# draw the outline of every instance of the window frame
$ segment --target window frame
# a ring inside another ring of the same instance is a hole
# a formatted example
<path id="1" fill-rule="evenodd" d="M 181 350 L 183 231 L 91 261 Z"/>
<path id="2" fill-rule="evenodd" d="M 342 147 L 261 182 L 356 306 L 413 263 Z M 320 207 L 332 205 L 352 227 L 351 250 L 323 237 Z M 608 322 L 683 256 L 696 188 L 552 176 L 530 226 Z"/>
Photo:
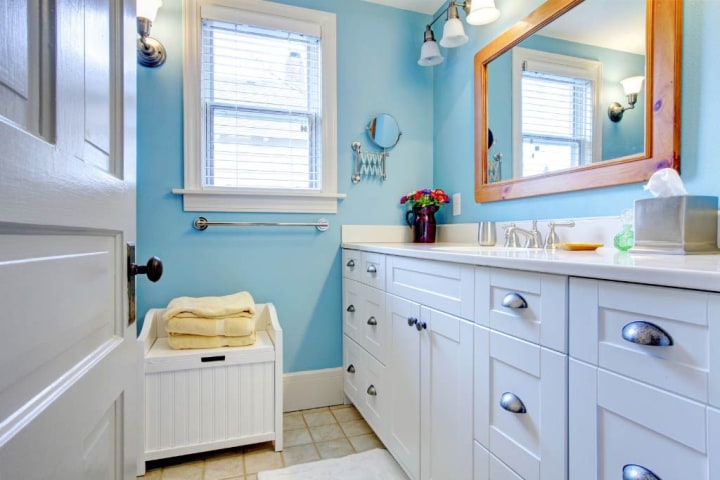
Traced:
<path id="1" fill-rule="evenodd" d="M 336 19 L 333 13 L 280 4 L 262 0 L 183 0 L 183 96 L 184 118 L 184 188 L 174 188 L 172 192 L 183 196 L 183 209 L 188 211 L 259 212 L 298 213 L 337 213 L 337 202 L 346 196 L 337 192 L 337 96 L 336 49 Z M 202 157 L 206 144 L 202 117 L 205 113 L 201 104 L 200 54 L 203 16 L 229 22 L 259 24 L 267 27 L 305 32 L 311 30 L 320 32 L 321 43 L 322 93 L 321 135 L 322 139 L 322 185 L 320 190 L 250 188 L 203 186 L 202 177 Z"/>
<path id="2" fill-rule="evenodd" d="M 522 171 L 523 152 L 522 111 L 522 91 L 521 86 L 523 70 L 523 63 L 527 61 L 542 64 L 548 67 L 546 71 L 552 74 L 585 79 L 593 82 L 593 100 L 592 159 L 600 159 L 602 146 L 602 124 L 601 91 L 603 83 L 603 74 L 602 63 L 597 61 L 521 47 L 515 47 L 512 51 L 512 102 L 513 114 L 512 127 L 513 173 Z"/>

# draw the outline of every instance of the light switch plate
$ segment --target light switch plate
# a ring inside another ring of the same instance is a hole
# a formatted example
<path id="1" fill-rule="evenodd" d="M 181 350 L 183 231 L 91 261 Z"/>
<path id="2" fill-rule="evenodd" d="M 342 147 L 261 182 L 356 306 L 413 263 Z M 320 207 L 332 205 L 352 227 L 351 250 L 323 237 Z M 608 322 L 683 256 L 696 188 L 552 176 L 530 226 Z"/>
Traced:
<path id="1" fill-rule="evenodd" d="M 461 214 L 461 194 L 459 193 L 454 193 L 452 196 L 452 216 L 456 216 Z"/>

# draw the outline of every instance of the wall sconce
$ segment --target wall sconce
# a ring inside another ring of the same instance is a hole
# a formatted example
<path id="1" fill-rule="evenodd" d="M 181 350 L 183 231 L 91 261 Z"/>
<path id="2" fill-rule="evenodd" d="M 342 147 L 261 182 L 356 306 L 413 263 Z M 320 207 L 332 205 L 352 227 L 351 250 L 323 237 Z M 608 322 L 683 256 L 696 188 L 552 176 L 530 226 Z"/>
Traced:
<path id="1" fill-rule="evenodd" d="M 635 104 L 637 101 L 638 93 L 641 91 L 644 79 L 644 76 L 633 76 L 625 79 L 621 81 L 623 88 L 630 106 L 624 107 L 619 102 L 613 102 L 608 108 L 608 115 L 611 121 L 618 122 L 622 119 L 624 111 L 630 109 L 634 109 Z"/>
<path id="2" fill-rule="evenodd" d="M 140 37 L 137 43 L 137 60 L 140 65 L 153 68 L 162 65 L 166 59 L 166 51 L 163 45 L 157 40 L 149 36 L 152 25 L 156 17 L 157 11 L 162 4 L 162 0 L 137 0 L 136 4 L 137 24 L 137 31 Z"/>
<path id="3" fill-rule="evenodd" d="M 473 25 L 482 25 L 494 22 L 501 14 L 495 6 L 494 0 L 467 0 L 461 3 L 451 0 L 447 7 L 427 25 L 424 34 L 424 39 L 418 64 L 422 66 L 432 66 L 441 63 L 444 59 L 437 44 L 431 26 L 447 12 L 443 36 L 438 44 L 446 48 L 454 48 L 462 45 L 467 42 L 469 38 L 464 31 L 463 25 L 459 18 L 458 7 L 464 8 L 467 23 Z"/>

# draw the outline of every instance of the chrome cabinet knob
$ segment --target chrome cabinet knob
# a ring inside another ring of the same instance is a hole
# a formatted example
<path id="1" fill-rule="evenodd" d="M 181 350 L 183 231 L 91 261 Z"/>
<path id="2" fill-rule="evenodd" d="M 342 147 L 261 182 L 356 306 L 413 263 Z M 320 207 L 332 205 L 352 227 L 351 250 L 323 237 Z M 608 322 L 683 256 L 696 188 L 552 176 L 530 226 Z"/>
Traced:
<path id="1" fill-rule="evenodd" d="M 412 317 L 408 317 L 407 321 L 408 325 L 409 326 L 411 327 L 417 324 L 418 320 L 416 318 Z"/>
<path id="2" fill-rule="evenodd" d="M 643 321 L 635 321 L 625 325 L 622 330 L 622 338 L 629 342 L 641 345 L 652 346 L 671 346 L 675 343 L 668 333 L 658 326 L 652 323 Z"/>
<path id="3" fill-rule="evenodd" d="M 416 321 L 415 326 L 418 331 L 422 331 L 422 330 L 427 328 L 427 326 L 426 322 L 422 321 Z"/>
<path id="4" fill-rule="evenodd" d="M 350 304 L 346 309 L 347 312 L 354 313 L 356 310 L 354 306 L 354 305 Z"/>
<path id="5" fill-rule="evenodd" d="M 377 321 L 375 317 L 373 316 L 371 316 L 367 321 L 367 325 L 373 326 L 377 326 Z"/>
<path id="6" fill-rule="evenodd" d="M 377 391 L 374 385 L 370 385 L 367 389 L 366 392 L 368 395 L 373 396 L 377 396 Z"/>
<path id="7" fill-rule="evenodd" d="M 528 304 L 526 300 L 518 293 L 513 292 L 507 294 L 503 297 L 502 304 L 503 307 L 514 309 L 523 309 L 528 308 Z"/>
<path id="8" fill-rule="evenodd" d="M 377 269 L 375 265 L 371 264 L 369 264 L 366 270 L 368 274 L 369 273 L 373 274 L 377 273 Z"/>
<path id="9" fill-rule="evenodd" d="M 500 401 L 500 406 L 507 411 L 512 412 L 510 413 L 525 414 L 527 411 L 525 405 L 519 397 L 513 393 L 509 392 L 506 392 L 502 394 Z"/>
<path id="10" fill-rule="evenodd" d="M 349 373 L 353 374 L 357 371 L 356 370 L 353 364 L 350 364 L 347 369 L 346 371 Z"/>
<path id="11" fill-rule="evenodd" d="M 648 469 L 642 466 L 634 464 L 628 464 L 623 467 L 623 473 L 622 480 L 662 480 L 658 476 Z"/>

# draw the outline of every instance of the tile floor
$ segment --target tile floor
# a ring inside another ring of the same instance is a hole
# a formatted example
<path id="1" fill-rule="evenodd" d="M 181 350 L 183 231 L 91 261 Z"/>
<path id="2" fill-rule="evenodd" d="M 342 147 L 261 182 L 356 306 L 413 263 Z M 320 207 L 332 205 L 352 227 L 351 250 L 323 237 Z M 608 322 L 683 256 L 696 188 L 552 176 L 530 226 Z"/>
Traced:
<path id="1" fill-rule="evenodd" d="M 343 456 L 368 450 L 374 448 L 385 448 L 352 405 L 340 405 L 329 407 L 284 413 L 284 451 L 275 453 L 271 442 L 149 462 L 145 476 L 140 478 L 147 480 L 257 480 L 257 472 L 323 459 Z"/>

